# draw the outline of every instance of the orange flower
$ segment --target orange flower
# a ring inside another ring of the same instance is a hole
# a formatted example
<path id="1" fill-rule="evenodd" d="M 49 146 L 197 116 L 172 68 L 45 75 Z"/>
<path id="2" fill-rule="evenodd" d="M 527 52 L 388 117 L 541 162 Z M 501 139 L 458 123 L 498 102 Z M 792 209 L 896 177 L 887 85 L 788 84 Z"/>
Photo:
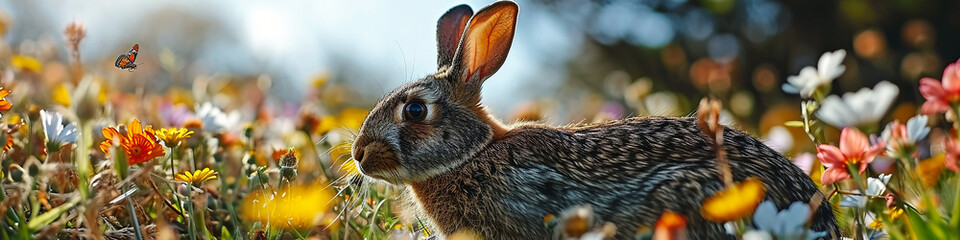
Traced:
<path id="1" fill-rule="evenodd" d="M 656 222 L 655 225 L 655 231 L 652 238 L 658 240 L 679 239 L 686 239 L 686 219 L 683 215 L 666 210 Z"/>
<path id="2" fill-rule="evenodd" d="M 7 90 L 0 87 L 0 111 L 7 111 L 11 109 L 12 107 L 12 103 L 11 103 L 4 98 L 11 93 Z"/>
<path id="3" fill-rule="evenodd" d="M 151 125 L 143 128 L 139 120 L 133 119 L 127 126 L 127 130 L 126 135 L 121 135 L 119 131 L 115 128 L 103 128 L 102 132 L 106 140 L 100 144 L 100 148 L 104 153 L 108 153 L 111 146 L 117 141 L 124 150 L 128 158 L 128 163 L 131 165 L 142 163 L 165 154 L 164 150 L 158 142 Z"/>
<path id="4" fill-rule="evenodd" d="M 14 143 L 13 138 L 13 136 L 9 133 L 4 133 L 6 137 L 6 141 L 2 148 L 3 151 L 6 152 L 12 149 Z"/>

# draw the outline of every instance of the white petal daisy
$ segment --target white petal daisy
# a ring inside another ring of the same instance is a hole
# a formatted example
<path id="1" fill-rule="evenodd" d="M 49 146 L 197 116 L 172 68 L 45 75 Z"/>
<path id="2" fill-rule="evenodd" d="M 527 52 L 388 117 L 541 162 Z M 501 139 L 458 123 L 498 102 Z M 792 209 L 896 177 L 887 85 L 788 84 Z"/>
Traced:
<path id="1" fill-rule="evenodd" d="M 60 113 L 41 110 L 40 112 L 44 133 L 46 140 L 46 145 L 49 151 L 54 152 L 59 150 L 64 145 L 68 143 L 75 143 L 79 135 L 77 128 L 76 123 L 70 123 L 66 126 L 62 125 L 63 119 L 62 115 Z"/>
<path id="2" fill-rule="evenodd" d="M 196 107 L 197 111 L 196 116 L 200 119 L 203 124 L 203 129 L 210 132 L 216 133 L 220 133 L 234 127 L 239 123 L 240 117 L 239 113 L 235 111 L 228 114 L 224 113 L 221 109 L 208 102 L 204 102 L 204 103 Z"/>
<path id="3" fill-rule="evenodd" d="M 787 83 L 783 86 L 783 90 L 790 93 L 799 93 L 802 98 L 810 98 L 817 89 L 824 85 L 829 85 L 835 79 L 844 73 L 846 67 L 841 64 L 845 56 L 845 51 L 841 49 L 833 52 L 824 53 L 819 60 L 817 68 L 809 66 L 803 68 L 797 76 L 788 76 Z"/>
<path id="4" fill-rule="evenodd" d="M 828 96 L 823 102 L 820 108 L 816 113 L 817 117 L 824 122 L 832 126 L 839 128 L 872 124 L 876 124 L 884 115 L 899 93 L 898 87 L 891 83 L 884 81 L 879 83 L 872 89 L 864 88 L 854 93 L 852 92 L 845 93 L 842 98 L 835 95 Z"/>

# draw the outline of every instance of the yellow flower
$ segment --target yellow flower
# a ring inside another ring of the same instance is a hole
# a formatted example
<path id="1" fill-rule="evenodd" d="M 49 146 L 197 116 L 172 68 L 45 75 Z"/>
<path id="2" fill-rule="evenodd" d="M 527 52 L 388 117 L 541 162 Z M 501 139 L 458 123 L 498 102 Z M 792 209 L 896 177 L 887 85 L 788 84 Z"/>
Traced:
<path id="1" fill-rule="evenodd" d="M 701 213 L 705 219 L 716 222 L 726 222 L 742 218 L 752 213 L 763 199 L 765 194 L 765 188 L 762 181 L 755 177 L 751 177 L 739 183 L 732 185 L 708 198 L 703 203 Z"/>
<path id="2" fill-rule="evenodd" d="M 68 91 L 66 83 L 65 83 L 58 85 L 53 91 L 53 101 L 66 107 L 70 107 L 71 103 L 71 100 L 69 91 Z"/>
<path id="3" fill-rule="evenodd" d="M 369 111 L 363 109 L 355 108 L 346 108 L 339 114 L 338 118 L 343 126 L 350 129 L 354 130 L 358 130 L 361 126 L 367 115 L 368 115 Z"/>
<path id="4" fill-rule="evenodd" d="M 209 168 L 205 168 L 202 170 L 198 170 L 192 173 L 188 170 L 178 174 L 175 177 L 175 179 L 180 181 L 187 182 L 193 184 L 198 185 L 204 181 L 208 180 L 217 179 L 217 173 Z"/>
<path id="5" fill-rule="evenodd" d="M 465 229 L 458 230 L 449 236 L 448 235 L 447 239 L 454 240 L 480 240 L 485 239 L 473 230 L 468 228 L 467 228 Z"/>
<path id="6" fill-rule="evenodd" d="M 897 219 L 904 214 L 904 210 L 903 209 L 898 207 L 893 207 L 895 208 L 890 209 L 888 213 L 890 215 L 890 219 L 892 220 L 896 220 Z"/>
<path id="7" fill-rule="evenodd" d="M 331 116 L 327 116 L 322 118 L 314 131 L 315 132 L 322 135 L 327 133 L 332 130 L 338 127 L 338 121 L 335 117 Z"/>
<path id="8" fill-rule="evenodd" d="M 352 146 L 349 142 L 345 142 L 337 145 L 331 148 L 330 153 L 331 161 L 335 164 L 339 164 L 341 172 L 346 175 L 359 175 L 359 171 L 357 167 L 356 163 L 351 156 Z"/>
<path id="9" fill-rule="evenodd" d="M 256 191 L 245 198 L 242 204 L 242 217 L 246 219 L 259 222 L 280 228 L 291 229 L 303 229 L 324 224 L 335 224 L 326 216 L 333 203 L 334 193 L 321 182 L 309 185 L 300 185 L 284 188 L 276 192 L 266 191 Z M 336 216 L 333 212 L 329 214 Z"/>
<path id="10" fill-rule="evenodd" d="M 945 154 L 939 154 L 928 159 L 920 161 L 917 166 L 915 170 L 917 175 L 920 179 L 924 187 L 931 187 L 935 185 L 938 181 L 943 170 L 945 166 Z"/>
<path id="11" fill-rule="evenodd" d="M 28 56 L 20 55 L 15 55 L 11 57 L 11 64 L 22 71 L 28 71 L 36 73 L 40 73 L 42 69 L 42 63 L 38 60 L 34 58 Z"/>
<path id="12" fill-rule="evenodd" d="M 868 226 L 868 227 L 873 229 L 882 230 L 883 228 L 882 221 L 881 223 L 881 218 L 877 217 L 879 218 L 874 218 L 874 219 Z"/>
<path id="13" fill-rule="evenodd" d="M 312 84 L 314 88 L 319 88 L 323 86 L 328 80 L 329 79 L 329 75 L 327 74 L 317 74 L 312 80 Z"/>
<path id="14" fill-rule="evenodd" d="M 185 128 L 177 128 L 167 128 L 156 130 L 155 133 L 160 140 L 164 141 L 165 145 L 170 148 L 173 148 L 177 146 L 185 139 L 189 138 L 194 132 L 189 130 Z"/>
<path id="15" fill-rule="evenodd" d="M 893 221 L 897 219 L 904 214 L 904 210 L 898 207 L 894 207 L 889 209 L 884 210 L 884 213 L 888 215 L 890 221 Z M 868 227 L 879 230 L 883 229 L 882 219 L 880 217 L 876 217 L 869 225 Z"/>

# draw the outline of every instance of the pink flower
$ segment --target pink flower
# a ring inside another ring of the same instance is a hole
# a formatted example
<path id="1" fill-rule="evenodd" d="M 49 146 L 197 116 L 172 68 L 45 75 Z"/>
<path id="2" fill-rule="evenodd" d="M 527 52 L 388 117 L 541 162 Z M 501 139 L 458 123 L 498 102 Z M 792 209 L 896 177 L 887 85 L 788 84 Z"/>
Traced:
<path id="1" fill-rule="evenodd" d="M 943 82 L 930 78 L 924 78 L 920 80 L 920 85 L 919 89 L 926 101 L 922 106 L 922 112 L 925 114 L 935 114 L 945 112 L 950 108 L 951 104 L 960 101 L 960 72 L 956 69 L 960 59 L 958 62 L 949 64 L 945 69 L 942 77 Z"/>
<path id="2" fill-rule="evenodd" d="M 960 143 L 953 134 L 949 134 L 948 136 L 944 138 L 944 147 L 946 152 L 945 157 L 945 162 L 946 168 L 956 172 L 960 172 L 960 167 L 958 167 L 958 157 L 960 157 Z"/>
<path id="3" fill-rule="evenodd" d="M 863 173 L 872 160 L 885 149 L 885 142 L 883 141 L 874 146 L 870 146 L 867 137 L 857 129 L 848 127 L 843 129 L 840 136 L 840 141 L 839 148 L 835 146 L 825 144 L 821 145 L 817 148 L 817 156 L 826 168 L 821 178 L 823 184 L 828 185 L 840 180 L 849 179 L 851 176 L 847 169 L 847 165 L 857 165 L 859 169 L 859 173 Z"/>

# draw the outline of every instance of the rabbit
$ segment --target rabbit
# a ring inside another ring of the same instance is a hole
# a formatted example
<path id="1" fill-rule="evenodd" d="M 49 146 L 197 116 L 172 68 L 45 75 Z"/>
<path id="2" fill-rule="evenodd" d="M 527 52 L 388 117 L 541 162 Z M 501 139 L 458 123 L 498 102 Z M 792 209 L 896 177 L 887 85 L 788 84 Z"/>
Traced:
<path id="1" fill-rule="evenodd" d="M 729 238 L 722 224 L 705 220 L 700 213 L 702 201 L 725 186 L 716 167 L 716 155 L 711 143 L 701 131 L 695 118 L 646 117 L 617 120 L 595 124 L 555 127 L 531 123 L 504 124 L 491 115 L 480 102 L 481 85 L 503 65 L 512 43 L 517 21 L 518 5 L 510 1 L 498 1 L 474 13 L 468 5 L 454 6 L 437 21 L 438 68 L 436 73 L 406 84 L 385 95 L 370 111 L 352 145 L 352 156 L 362 175 L 405 188 L 411 194 L 416 207 L 429 218 L 434 230 L 444 235 L 464 231 L 473 232 L 487 239 L 550 239 L 554 234 L 544 225 L 544 217 L 581 205 L 591 206 L 598 221 L 616 223 L 616 239 L 632 239 L 639 227 L 650 227 L 666 209 L 686 216 L 689 239 Z M 725 128 L 723 139 L 734 181 L 740 181 L 753 176 L 760 177 L 766 188 L 766 197 L 782 209 L 797 201 L 807 202 L 816 194 L 823 195 L 809 177 L 787 159 L 758 140 L 734 129 Z M 824 199 L 812 218 L 812 230 L 828 232 L 835 239 L 839 232 L 831 205 Z"/>

